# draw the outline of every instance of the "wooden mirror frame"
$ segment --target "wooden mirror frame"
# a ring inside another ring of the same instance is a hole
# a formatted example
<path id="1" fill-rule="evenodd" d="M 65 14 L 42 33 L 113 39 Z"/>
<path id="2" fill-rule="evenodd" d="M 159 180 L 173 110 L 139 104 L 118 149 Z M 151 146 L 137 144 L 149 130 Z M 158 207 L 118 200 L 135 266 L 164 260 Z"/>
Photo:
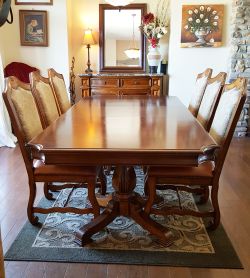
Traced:
<path id="1" fill-rule="evenodd" d="M 142 16 L 146 14 L 147 10 L 147 4 L 132 4 L 122 7 L 118 7 L 107 4 L 99 4 L 99 48 L 100 68 L 100 72 L 133 72 L 145 72 L 146 70 L 146 65 L 145 60 L 146 62 L 145 56 L 146 58 L 145 51 L 146 41 L 145 37 L 142 32 L 141 35 L 141 47 L 140 45 L 141 53 L 141 63 L 142 64 L 137 67 L 121 66 L 105 66 L 105 33 L 105 25 L 104 27 L 105 15 L 104 17 L 105 10 L 116 10 L 135 9 L 139 9 L 141 10 L 141 14 Z"/>

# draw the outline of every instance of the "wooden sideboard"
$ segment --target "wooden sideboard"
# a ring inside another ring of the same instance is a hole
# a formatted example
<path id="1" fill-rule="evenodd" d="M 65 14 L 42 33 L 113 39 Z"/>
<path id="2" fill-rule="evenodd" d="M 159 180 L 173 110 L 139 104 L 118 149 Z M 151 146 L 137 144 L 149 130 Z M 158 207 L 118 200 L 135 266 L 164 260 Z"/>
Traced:
<path id="1" fill-rule="evenodd" d="M 81 85 L 82 97 L 85 97 L 93 95 L 115 95 L 119 96 L 126 95 L 148 95 L 159 96 L 163 94 L 162 92 L 163 74 L 133 74 L 107 73 L 107 74 L 104 73 L 100 74 L 78 74 L 81 79 Z"/>

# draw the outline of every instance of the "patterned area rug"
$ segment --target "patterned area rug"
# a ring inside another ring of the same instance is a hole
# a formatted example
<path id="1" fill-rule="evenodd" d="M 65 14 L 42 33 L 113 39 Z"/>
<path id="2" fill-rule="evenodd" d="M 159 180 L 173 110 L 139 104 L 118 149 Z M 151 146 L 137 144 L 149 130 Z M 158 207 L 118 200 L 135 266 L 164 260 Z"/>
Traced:
<path id="1" fill-rule="evenodd" d="M 165 217 L 152 215 L 152 218 L 172 231 L 176 239 L 170 247 L 165 247 L 161 245 L 146 231 L 139 225 L 129 218 L 121 217 L 116 218 L 106 229 L 93 236 L 94 242 L 82 248 L 77 245 L 74 241 L 75 237 L 75 233 L 83 224 L 87 224 L 93 216 L 91 215 L 64 214 L 56 213 L 46 216 L 39 216 L 43 223 L 40 227 L 34 227 L 27 223 L 18 236 L 5 256 L 6 260 L 51 261 L 83 262 L 131 264 L 166 265 L 204 267 L 241 268 L 241 263 L 221 225 L 215 232 L 207 232 L 202 219 L 196 217 L 186 216 L 171 216 Z M 72 206 L 85 207 L 88 203 L 86 189 L 78 189 L 73 192 L 68 206 Z M 159 192 L 164 199 L 162 206 L 177 205 L 178 201 L 175 191 L 169 190 Z M 187 208 L 198 209 L 191 194 L 186 192 L 180 192 L 182 206 Z M 143 194 L 143 180 L 144 178 L 140 169 L 136 169 L 137 179 L 137 183 L 136 192 Z M 66 189 L 59 194 L 54 204 L 62 206 L 65 202 L 71 189 Z M 108 191 L 112 192 L 111 181 L 111 176 L 108 176 Z M 48 200 L 43 199 L 41 205 L 51 205 Z"/>

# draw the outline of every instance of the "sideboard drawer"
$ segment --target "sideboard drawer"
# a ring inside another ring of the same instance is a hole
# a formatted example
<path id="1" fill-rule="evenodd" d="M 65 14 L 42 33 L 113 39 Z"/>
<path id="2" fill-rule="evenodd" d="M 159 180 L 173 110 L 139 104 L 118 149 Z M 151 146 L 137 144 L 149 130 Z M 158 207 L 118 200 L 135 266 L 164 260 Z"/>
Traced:
<path id="1" fill-rule="evenodd" d="M 147 95 L 151 95 L 151 90 L 150 88 L 148 89 L 129 89 L 125 90 L 127 89 L 120 90 L 120 94 L 121 96 L 124 95 L 122 96 L 129 95 L 138 96 Z"/>
<path id="2" fill-rule="evenodd" d="M 119 79 L 117 78 L 91 78 L 91 87 L 118 87 L 119 85 Z"/>
<path id="3" fill-rule="evenodd" d="M 91 94 L 92 96 L 105 95 L 117 95 L 118 97 L 119 93 L 119 90 L 114 88 L 92 88 L 91 90 Z"/>
<path id="4" fill-rule="evenodd" d="M 151 79 L 147 77 L 143 78 L 137 78 L 121 79 L 121 86 L 124 87 L 150 87 L 151 85 Z"/>

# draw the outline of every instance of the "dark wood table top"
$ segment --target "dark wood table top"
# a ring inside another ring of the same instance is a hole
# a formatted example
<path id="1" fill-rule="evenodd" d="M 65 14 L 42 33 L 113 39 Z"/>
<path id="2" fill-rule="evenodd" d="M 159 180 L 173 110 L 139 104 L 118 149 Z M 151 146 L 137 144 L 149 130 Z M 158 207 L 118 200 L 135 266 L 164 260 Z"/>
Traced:
<path id="1" fill-rule="evenodd" d="M 208 146 L 216 144 L 214 141 L 177 97 L 143 97 L 125 97 L 121 98 L 111 97 L 95 97 L 85 98 L 80 101 L 53 123 L 39 135 L 29 143 L 39 145 L 45 155 L 46 163 L 51 164 L 57 163 L 62 164 L 66 163 L 79 165 L 94 164 L 125 164 L 164 165 L 179 165 L 180 163 L 189 165 L 197 165 L 197 156 L 202 153 L 202 148 Z"/>

